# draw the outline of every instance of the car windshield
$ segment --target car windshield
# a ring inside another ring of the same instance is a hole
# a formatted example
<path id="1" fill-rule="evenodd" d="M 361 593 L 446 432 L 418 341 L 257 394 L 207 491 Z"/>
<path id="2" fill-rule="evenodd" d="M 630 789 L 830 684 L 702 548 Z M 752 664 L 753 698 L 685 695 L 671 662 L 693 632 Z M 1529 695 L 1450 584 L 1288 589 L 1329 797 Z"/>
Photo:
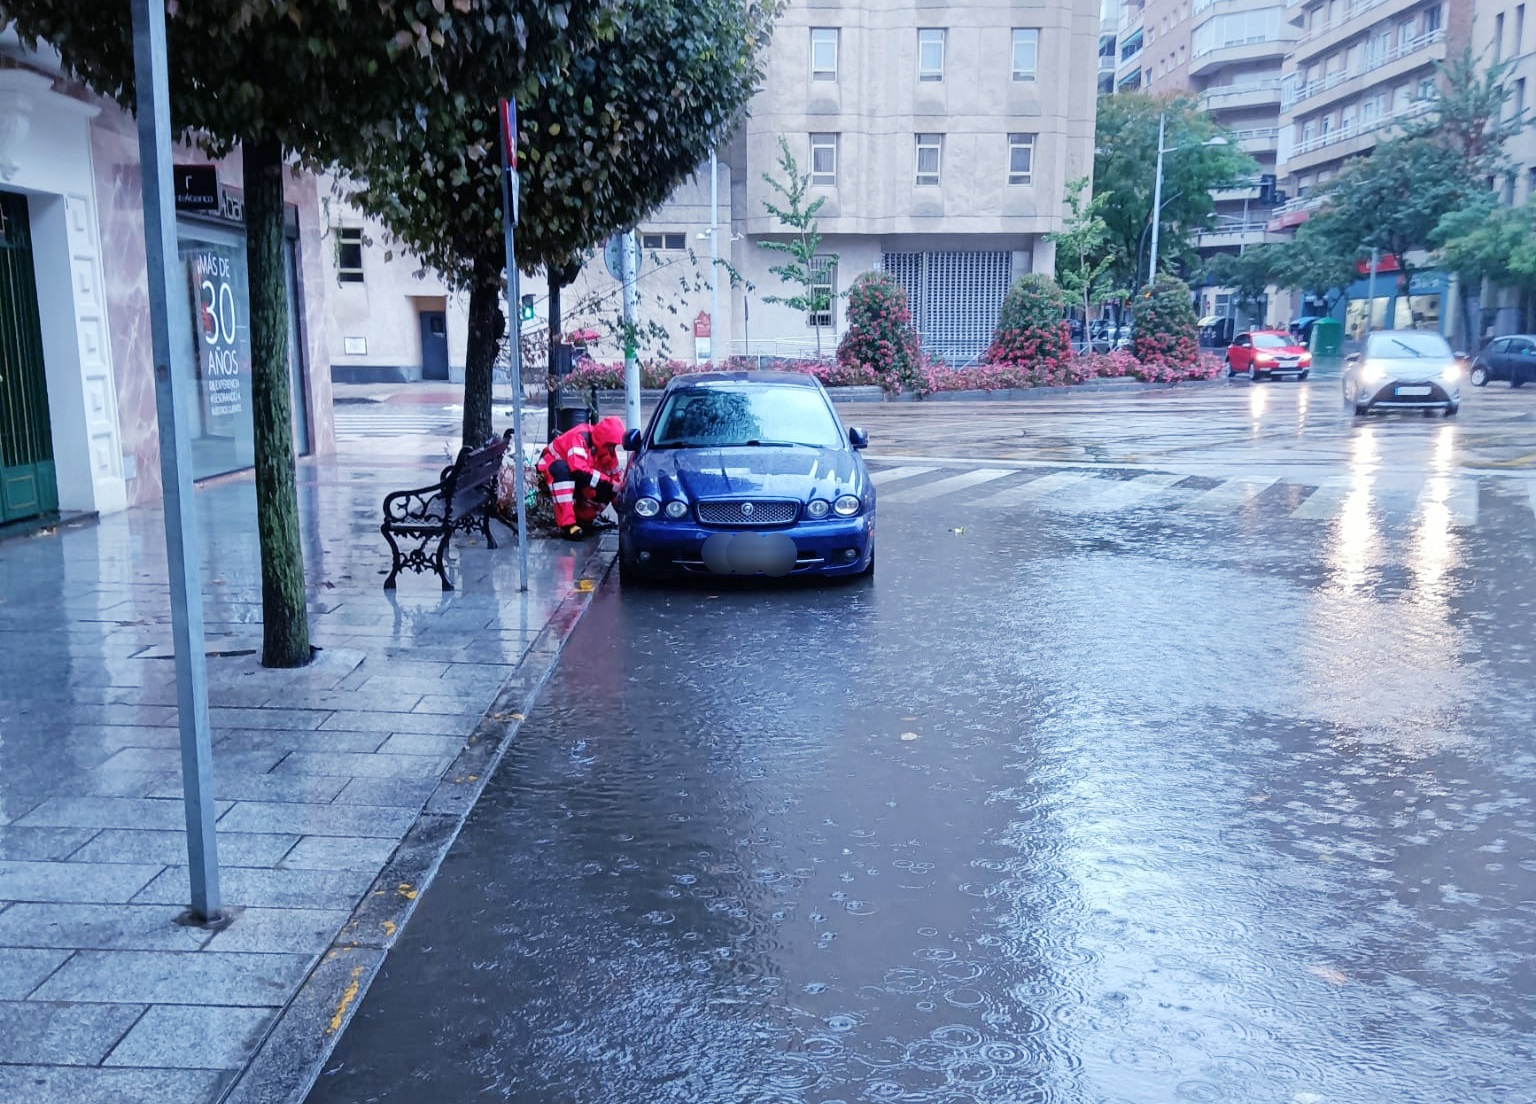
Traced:
<path id="1" fill-rule="evenodd" d="M 661 411 L 651 443 L 656 449 L 754 446 L 800 446 L 837 449 L 843 443 L 839 426 L 821 394 L 814 387 L 792 386 L 767 386 L 688 388 L 672 393 Z"/>
<path id="2" fill-rule="evenodd" d="M 1258 348 L 1281 348 L 1288 347 L 1293 344 L 1292 339 L 1277 334 L 1263 333 L 1257 333 L 1252 336 L 1253 345 Z"/>
<path id="3" fill-rule="evenodd" d="M 1368 356 L 1391 359 L 1429 357 L 1448 357 L 1452 356 L 1450 347 L 1442 336 L 1432 333 L 1384 333 L 1373 335 L 1370 339 Z"/>

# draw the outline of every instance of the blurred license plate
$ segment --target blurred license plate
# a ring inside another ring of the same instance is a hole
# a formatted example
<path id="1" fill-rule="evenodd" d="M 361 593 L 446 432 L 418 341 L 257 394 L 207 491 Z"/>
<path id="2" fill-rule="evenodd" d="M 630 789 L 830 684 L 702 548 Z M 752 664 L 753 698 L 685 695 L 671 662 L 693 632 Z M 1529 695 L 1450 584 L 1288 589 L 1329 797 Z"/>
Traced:
<path id="1" fill-rule="evenodd" d="M 1404 386 L 1396 388 L 1395 395 L 1404 397 L 1425 396 L 1430 395 L 1432 389 L 1428 386 Z"/>

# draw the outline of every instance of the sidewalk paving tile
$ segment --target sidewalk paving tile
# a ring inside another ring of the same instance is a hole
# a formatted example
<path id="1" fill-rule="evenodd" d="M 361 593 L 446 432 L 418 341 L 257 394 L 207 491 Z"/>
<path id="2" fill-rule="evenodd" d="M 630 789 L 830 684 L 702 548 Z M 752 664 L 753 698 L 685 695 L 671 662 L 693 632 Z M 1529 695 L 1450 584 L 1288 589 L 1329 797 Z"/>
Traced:
<path id="1" fill-rule="evenodd" d="M 406 732 L 399 732 L 389 736 L 377 750 L 381 754 L 412 756 L 446 757 L 451 760 L 464 746 L 466 741 L 463 735 L 443 736 Z M 478 722 L 478 717 L 466 719 L 465 732 L 472 730 Z"/>
<path id="2" fill-rule="evenodd" d="M 0 827 L 0 860 L 52 861 L 65 859 L 97 834 L 97 830 L 88 828 L 24 827 Z"/>
<path id="3" fill-rule="evenodd" d="M 63 797 L 46 800 L 16 822 L 23 826 L 87 827 L 104 828 L 152 828 L 172 830 L 183 828 L 186 822 L 182 801 L 93 797 Z M 228 802 L 215 804 L 221 813 L 231 808 Z"/>
<path id="4" fill-rule="evenodd" d="M 334 730 L 352 732 L 377 731 L 381 733 L 410 732 L 444 735 L 462 735 L 464 731 L 462 717 L 448 717 L 423 714 L 368 711 L 337 711 L 331 714 L 321 727 L 321 731 Z"/>
<path id="5" fill-rule="evenodd" d="M 229 775 L 220 769 L 218 751 L 215 749 L 213 789 L 214 798 L 234 802 L 251 801 L 325 804 L 336 798 L 348 781 L 346 777 L 275 777 L 271 775 Z M 145 796 L 153 798 L 172 798 L 179 800 L 183 797 L 180 776 L 172 776 L 150 790 Z"/>
<path id="6" fill-rule="evenodd" d="M 376 872 L 386 863 L 397 845 L 396 841 L 388 839 L 353 837 L 307 836 L 300 840 L 282 859 L 282 868 L 294 870 L 359 870 Z"/>
<path id="7" fill-rule="evenodd" d="M 357 778 L 349 781 L 333 801 L 336 805 L 385 806 L 419 810 L 437 787 L 439 779 L 435 778 L 407 779 Z"/>
<path id="8" fill-rule="evenodd" d="M 163 866 L 187 863 L 188 854 L 186 832 L 130 829 L 106 829 L 69 858 L 71 862 L 155 863 Z M 222 832 L 215 835 L 219 862 L 234 867 L 255 867 L 276 865 L 298 840 L 298 835 Z"/>
<path id="9" fill-rule="evenodd" d="M 281 1005 L 309 967 L 313 956 L 302 954 L 221 953 L 209 950 L 192 953 L 141 951 L 91 951 L 78 951 L 32 994 L 32 999 L 62 1001 L 160 1004 L 176 1003 L 195 993 L 205 1005 Z"/>
<path id="10" fill-rule="evenodd" d="M 319 728 L 331 715 L 330 710 L 318 710 L 254 707 L 212 707 L 209 712 L 211 726 L 222 728 L 235 728 L 311 730 Z"/>
<path id="11" fill-rule="evenodd" d="M 32 903 L 22 902 L 0 913 L 0 946 L 67 949 L 197 951 L 209 941 L 208 931 L 175 923 L 184 909 L 185 901 L 175 905 Z"/>
<path id="12" fill-rule="evenodd" d="M 348 909 L 248 908 L 234 910 L 230 926 L 212 936 L 207 949 L 228 952 L 286 952 L 316 954 L 324 952 L 350 915 Z"/>
<path id="13" fill-rule="evenodd" d="M 186 1005 L 155 1005 L 148 1010 L 111 1052 L 104 1064 L 115 1066 L 193 1069 L 238 1069 L 259 1042 L 275 1011 L 271 1007 L 210 1007 Z"/>
<path id="14" fill-rule="evenodd" d="M 300 751 L 287 755 L 273 771 L 274 776 L 293 775 L 334 775 L 358 777 L 405 778 L 438 777 L 452 761 L 452 754 L 427 755 L 394 753 L 384 754 L 382 747 L 378 753 L 363 754 L 327 753 Z M 457 739 L 461 746 L 464 738 L 461 734 Z"/>
<path id="15" fill-rule="evenodd" d="M 26 998 L 71 956 L 69 951 L 18 947 L 0 946 L 0 1000 L 21 1000 Z M 0 915 L 1 921 L 14 910 L 18 905 Z"/>
<path id="16" fill-rule="evenodd" d="M 181 762 L 181 749 L 129 747 L 117 752 L 98 769 L 104 772 L 115 770 L 137 773 L 159 773 L 179 771 Z M 220 770 L 236 773 L 263 774 L 271 770 L 282 757 L 282 752 L 276 749 L 246 750 L 225 747 L 218 756 L 217 765 Z"/>
<path id="17" fill-rule="evenodd" d="M 350 869 L 275 869 L 227 866 L 220 871 L 222 898 L 230 906 L 257 905 L 311 909 L 351 909 L 368 888 L 373 872 Z M 134 897 L 134 904 L 184 904 L 188 897 L 189 874 L 186 867 L 170 867 Z"/>
<path id="18" fill-rule="evenodd" d="M 190 1102 L 214 1099 L 228 1074 L 217 1071 L 191 1071 L 91 1068 L 30 1065 L 0 1066 L 0 1102 L 21 1104 L 166 1104 L 170 1102 Z"/>
<path id="19" fill-rule="evenodd" d="M 213 743 L 215 771 L 220 768 L 222 751 L 260 750 L 277 749 L 285 752 L 299 750 L 327 752 L 370 752 L 376 749 L 388 735 L 381 732 L 309 731 L 268 729 L 264 730 L 235 730 L 215 735 Z"/>
<path id="20" fill-rule="evenodd" d="M 397 808 L 262 802 L 238 802 L 220 818 L 217 827 L 222 831 L 282 832 L 303 835 L 372 836 L 398 839 L 409 827 L 417 812 L 413 809 Z"/>
<path id="21" fill-rule="evenodd" d="M 39 901 L 69 901 L 95 903 L 113 903 L 126 902 L 153 880 L 165 868 L 159 863 L 105 863 L 0 861 L 0 890 L 7 900 L 16 902 Z"/>
<path id="22" fill-rule="evenodd" d="M 32 1063 L 51 1065 L 98 1065 L 144 1013 L 144 1005 L 92 1004 L 59 1004 L 40 1001 L 0 1002 L 0 1064 Z"/>

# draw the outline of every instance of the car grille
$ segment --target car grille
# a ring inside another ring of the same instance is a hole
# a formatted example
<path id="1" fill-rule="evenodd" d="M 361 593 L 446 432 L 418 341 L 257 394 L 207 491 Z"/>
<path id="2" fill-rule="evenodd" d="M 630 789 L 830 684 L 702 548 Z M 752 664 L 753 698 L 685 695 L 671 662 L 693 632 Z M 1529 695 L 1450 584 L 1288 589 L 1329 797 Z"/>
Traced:
<path id="1" fill-rule="evenodd" d="M 700 523 L 727 526 L 765 526 L 780 525 L 796 521 L 800 512 L 800 503 L 795 501 L 777 500 L 741 500 L 717 501 L 703 501 L 698 504 L 698 514 Z"/>

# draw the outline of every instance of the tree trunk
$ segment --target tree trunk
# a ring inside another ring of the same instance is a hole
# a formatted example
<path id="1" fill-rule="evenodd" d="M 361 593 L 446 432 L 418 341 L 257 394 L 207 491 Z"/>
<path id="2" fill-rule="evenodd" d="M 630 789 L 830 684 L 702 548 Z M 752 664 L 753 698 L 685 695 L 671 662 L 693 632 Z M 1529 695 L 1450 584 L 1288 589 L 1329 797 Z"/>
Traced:
<path id="1" fill-rule="evenodd" d="M 462 444 L 467 447 L 475 447 L 489 440 L 494 434 L 492 410 L 494 364 L 502 335 L 506 332 L 505 319 L 500 307 L 501 271 L 489 265 L 476 265 L 470 291 L 462 431 Z"/>
<path id="2" fill-rule="evenodd" d="M 263 666 L 289 668 L 309 664 L 311 656 L 306 603 L 305 574 L 297 510 L 288 346 L 289 325 L 284 265 L 283 150 L 278 142 L 246 143 L 242 148 L 249 290 L 256 501 L 262 577 Z"/>
<path id="3" fill-rule="evenodd" d="M 561 432 L 559 421 L 562 385 L 562 379 L 559 375 L 560 362 L 558 355 L 561 327 L 560 277 L 556 267 L 548 266 L 546 270 L 547 276 L 548 311 L 548 342 L 547 377 L 549 381 L 548 396 L 548 436 L 551 441 Z"/>

